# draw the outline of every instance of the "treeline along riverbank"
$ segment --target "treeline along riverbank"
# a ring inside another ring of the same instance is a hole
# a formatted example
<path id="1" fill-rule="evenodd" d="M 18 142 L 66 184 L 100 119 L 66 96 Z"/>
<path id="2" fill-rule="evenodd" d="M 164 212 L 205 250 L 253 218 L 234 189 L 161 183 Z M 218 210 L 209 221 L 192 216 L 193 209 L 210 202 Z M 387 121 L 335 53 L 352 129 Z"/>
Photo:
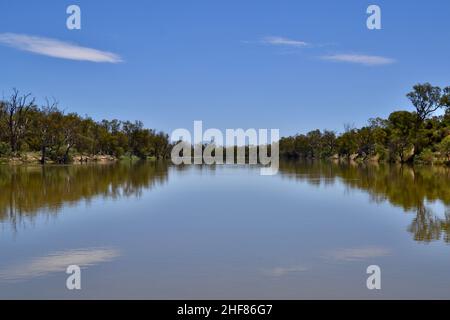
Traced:
<path id="1" fill-rule="evenodd" d="M 368 125 L 358 129 L 348 125 L 342 134 L 338 135 L 332 131 L 324 131 L 316 130 L 303 134 L 282 138 L 280 142 L 280 155 L 287 158 L 333 158 L 357 160 L 387 161 L 404 163 L 408 162 L 433 163 L 450 163 L 450 87 L 441 88 L 426 83 L 414 85 L 413 90 L 406 95 L 411 102 L 413 111 L 396 111 L 391 113 L 387 119 L 379 118 L 373 118 L 368 121 Z M 444 111 L 439 115 L 434 115 L 439 111 Z"/>
<path id="2" fill-rule="evenodd" d="M 10 161 L 21 162 L 32 162 L 36 160 L 43 164 L 48 162 L 59 163 L 69 163 L 75 160 L 82 162 L 91 160 L 104 161 L 118 159 L 125 156 L 142 158 L 153 157 L 157 159 L 168 158 L 170 149 L 169 138 L 167 134 L 144 128 L 143 123 L 139 121 L 104 120 L 96 121 L 87 116 L 83 117 L 75 113 L 66 113 L 61 110 L 56 102 L 48 102 L 43 106 L 38 106 L 30 94 L 21 95 L 15 88 L 8 101 L 0 101 L 0 156 Z"/>
<path id="3" fill-rule="evenodd" d="M 104 120 L 96 121 L 88 116 L 83 117 L 75 113 L 65 113 L 56 102 L 47 100 L 44 105 L 38 106 L 35 99 L 29 94 L 21 94 L 15 88 L 9 98 L 0 101 L 0 161 L 18 163 L 29 162 L 50 163 L 63 163 L 97 161 L 113 161 L 124 157 L 146 159 L 169 159 L 174 143 L 170 142 L 168 134 L 152 129 L 146 129 L 141 121 Z M 359 128 L 347 126 L 342 134 L 327 130 L 315 130 L 307 133 L 281 138 L 279 142 L 279 151 L 282 158 L 295 159 L 306 158 L 315 159 L 332 158 L 344 160 L 397 162 L 404 163 L 450 164 L 450 86 L 442 88 L 427 83 L 415 85 L 407 96 L 411 103 L 410 110 L 393 111 L 387 118 L 371 118 L 366 126 Z M 248 158 L 249 147 L 246 147 L 245 153 Z M 226 158 L 226 150 L 222 153 Z"/>

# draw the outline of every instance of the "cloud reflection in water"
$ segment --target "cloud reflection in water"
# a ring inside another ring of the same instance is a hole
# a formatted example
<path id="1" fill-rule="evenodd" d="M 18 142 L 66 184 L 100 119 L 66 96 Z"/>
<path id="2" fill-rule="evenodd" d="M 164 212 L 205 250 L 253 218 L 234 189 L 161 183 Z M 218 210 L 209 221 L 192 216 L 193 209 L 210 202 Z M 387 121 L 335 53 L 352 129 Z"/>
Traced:
<path id="1" fill-rule="evenodd" d="M 77 265 L 81 267 L 86 267 L 96 265 L 102 263 L 111 261 L 121 255 L 119 251 L 113 248 L 85 248 L 81 249 L 73 249 L 51 253 L 45 256 L 35 258 L 25 263 L 16 265 L 0 270 L 0 280 L 10 281 L 21 280 L 43 276 L 57 272 L 64 272 L 69 265 Z"/>

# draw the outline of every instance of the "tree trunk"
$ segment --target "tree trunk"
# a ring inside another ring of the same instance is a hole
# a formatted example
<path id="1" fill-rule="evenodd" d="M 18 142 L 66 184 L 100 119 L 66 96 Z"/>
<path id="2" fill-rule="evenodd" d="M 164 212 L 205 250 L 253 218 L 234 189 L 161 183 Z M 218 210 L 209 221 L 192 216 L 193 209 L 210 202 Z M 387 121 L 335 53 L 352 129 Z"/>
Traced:
<path id="1" fill-rule="evenodd" d="M 46 146 L 42 146 L 41 153 L 41 161 L 40 159 L 41 164 L 45 164 L 46 152 Z"/>
<path id="2" fill-rule="evenodd" d="M 63 163 L 66 164 L 68 163 L 69 152 L 71 148 L 71 146 L 67 147 L 67 148 L 63 157 Z"/>
<path id="3" fill-rule="evenodd" d="M 12 134 L 10 138 L 11 151 L 13 155 L 16 155 L 18 150 L 17 144 L 17 140 L 14 134 Z"/>

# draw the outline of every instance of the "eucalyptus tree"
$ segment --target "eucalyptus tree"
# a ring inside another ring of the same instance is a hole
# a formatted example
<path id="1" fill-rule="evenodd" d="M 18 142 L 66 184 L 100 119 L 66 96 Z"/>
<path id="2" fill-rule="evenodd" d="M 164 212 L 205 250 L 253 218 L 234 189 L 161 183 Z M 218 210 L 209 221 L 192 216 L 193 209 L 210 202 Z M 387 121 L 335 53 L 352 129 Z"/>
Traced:
<path id="1" fill-rule="evenodd" d="M 0 125 L 6 129 L 6 135 L 10 145 L 11 151 L 15 156 L 20 151 L 20 147 L 26 134 L 31 122 L 30 115 L 29 117 L 31 111 L 36 108 L 35 99 L 31 97 L 31 94 L 27 94 L 21 95 L 17 89 L 13 89 L 13 93 L 7 101 L 3 103 L 2 112 L 5 114 L 1 117 L 2 125 Z"/>
<path id="2" fill-rule="evenodd" d="M 437 86 L 433 86 L 429 83 L 425 83 L 423 84 L 417 84 L 413 86 L 413 91 L 412 91 L 406 95 L 411 102 L 416 110 L 419 121 L 422 122 L 426 119 L 432 114 L 436 111 L 441 108 L 450 108 L 450 86 L 446 87 L 443 89 Z"/>

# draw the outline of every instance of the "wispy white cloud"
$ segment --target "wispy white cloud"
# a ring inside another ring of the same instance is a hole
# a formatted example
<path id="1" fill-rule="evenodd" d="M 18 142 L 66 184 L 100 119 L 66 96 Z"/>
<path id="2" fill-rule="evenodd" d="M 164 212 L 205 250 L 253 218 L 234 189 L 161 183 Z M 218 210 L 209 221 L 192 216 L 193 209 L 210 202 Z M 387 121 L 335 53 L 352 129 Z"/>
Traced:
<path id="1" fill-rule="evenodd" d="M 117 54 L 109 52 L 81 46 L 71 43 L 62 41 L 55 39 L 36 36 L 32 36 L 24 34 L 6 33 L 0 33 L 0 43 L 17 49 L 43 55 L 52 57 L 72 60 L 96 62 L 97 63 L 117 63 L 122 62 L 122 58 Z"/>
<path id="2" fill-rule="evenodd" d="M 77 249 L 51 253 L 51 254 L 44 256 L 35 258 L 25 263 L 9 267 L 0 271 L 0 280 L 22 280 L 37 277 L 44 276 L 50 273 L 59 272 L 64 272 L 69 265 L 77 265 L 81 267 L 86 267 L 113 260 L 120 255 L 118 250 L 111 248 L 89 248 L 85 249 Z"/>
<path id="3" fill-rule="evenodd" d="M 391 64 L 395 62 L 395 60 L 390 58 L 379 56 L 370 55 L 350 54 L 336 54 L 332 55 L 322 56 L 321 59 L 336 62 L 343 62 L 360 64 L 370 66 L 384 65 Z"/>
<path id="4" fill-rule="evenodd" d="M 282 37 L 274 36 L 269 36 L 261 39 L 261 43 L 271 45 L 283 46 L 296 47 L 305 47 L 310 45 L 306 42 Z"/>

